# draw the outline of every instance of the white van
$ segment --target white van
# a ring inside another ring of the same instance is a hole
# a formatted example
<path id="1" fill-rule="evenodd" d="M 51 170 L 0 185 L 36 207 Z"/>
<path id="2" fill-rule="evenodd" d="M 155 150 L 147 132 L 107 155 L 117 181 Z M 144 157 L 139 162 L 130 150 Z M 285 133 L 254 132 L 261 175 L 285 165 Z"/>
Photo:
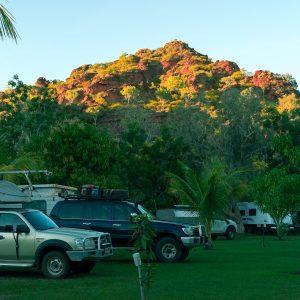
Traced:
<path id="1" fill-rule="evenodd" d="M 267 213 L 263 213 L 260 209 L 255 202 L 237 202 L 237 206 L 240 212 L 245 230 L 246 233 L 250 233 L 264 229 L 267 231 L 275 231 L 277 228 L 273 218 Z M 294 228 L 292 219 L 292 215 L 288 215 L 284 218 L 283 223 L 287 224 L 290 230 Z"/>

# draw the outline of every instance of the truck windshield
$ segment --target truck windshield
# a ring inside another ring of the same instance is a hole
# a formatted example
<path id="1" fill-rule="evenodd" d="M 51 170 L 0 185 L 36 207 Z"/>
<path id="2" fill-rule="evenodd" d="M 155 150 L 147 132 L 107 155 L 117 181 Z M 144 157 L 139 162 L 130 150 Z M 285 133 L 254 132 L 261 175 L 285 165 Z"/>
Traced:
<path id="1" fill-rule="evenodd" d="M 47 216 L 43 213 L 39 211 L 29 211 L 31 212 L 27 212 L 23 213 L 23 215 L 33 227 L 37 230 L 41 230 L 41 231 L 49 229 L 58 228 L 58 226 Z"/>

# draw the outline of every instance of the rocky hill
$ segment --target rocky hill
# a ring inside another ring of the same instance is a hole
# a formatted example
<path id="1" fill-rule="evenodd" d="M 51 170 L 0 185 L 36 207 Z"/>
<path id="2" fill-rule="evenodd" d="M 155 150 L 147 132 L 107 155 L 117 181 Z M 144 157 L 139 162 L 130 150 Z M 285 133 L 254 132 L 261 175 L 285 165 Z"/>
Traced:
<path id="1" fill-rule="evenodd" d="M 83 105 L 90 111 L 96 111 L 103 107 L 113 108 L 132 103 L 140 104 L 147 108 L 153 109 L 157 111 L 166 111 L 175 106 L 182 105 L 200 105 L 205 102 L 218 100 L 223 93 L 233 88 L 242 91 L 247 89 L 266 100 L 277 102 L 279 98 L 293 94 L 296 99 L 300 97 L 295 80 L 289 75 L 274 74 L 270 71 L 259 70 L 252 74 L 248 74 L 235 63 L 227 60 L 214 62 L 206 55 L 199 53 L 185 43 L 178 40 L 174 40 L 155 50 L 141 49 L 134 54 L 122 54 L 117 61 L 100 64 L 81 66 L 71 72 L 70 76 L 64 82 L 58 81 L 49 82 L 44 78 L 39 78 L 32 89 L 39 95 L 41 88 L 48 88 L 53 90 L 60 104 L 73 103 Z"/>

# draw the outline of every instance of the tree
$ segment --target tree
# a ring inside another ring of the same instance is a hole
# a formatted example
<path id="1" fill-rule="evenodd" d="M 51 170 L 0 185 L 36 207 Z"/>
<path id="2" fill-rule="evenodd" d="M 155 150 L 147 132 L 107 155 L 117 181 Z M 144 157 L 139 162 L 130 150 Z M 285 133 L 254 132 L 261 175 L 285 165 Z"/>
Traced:
<path id="1" fill-rule="evenodd" d="M 134 101 L 138 99 L 140 95 L 140 91 L 139 90 L 136 86 L 124 85 L 121 91 L 121 93 L 127 101 L 128 105 L 130 102 L 130 101 Z"/>
<path id="2" fill-rule="evenodd" d="M 41 153 L 43 159 L 45 163 L 45 167 L 53 173 L 52 180 L 58 183 L 79 187 L 83 184 L 90 183 L 96 184 L 102 187 L 108 187 L 121 186 L 115 174 L 114 165 L 117 153 L 116 145 L 106 132 L 99 132 L 94 126 L 78 123 L 67 122 L 55 127 L 48 133 L 32 141 L 27 148 L 32 151 L 36 150 L 37 153 Z"/>
<path id="3" fill-rule="evenodd" d="M 264 157 L 268 147 L 272 143 L 267 130 L 261 126 L 262 118 L 261 114 L 262 106 L 258 98 L 250 90 L 241 94 L 238 89 L 231 89 L 222 94 L 220 103 L 218 105 L 218 117 L 215 122 L 218 123 L 218 133 L 216 137 L 217 141 L 216 146 L 219 153 L 218 156 L 224 157 L 230 166 L 237 167 L 248 165 L 250 165 L 253 159 L 259 157 Z"/>
<path id="4" fill-rule="evenodd" d="M 258 177 L 253 184 L 255 198 L 257 203 L 263 212 L 268 213 L 272 216 L 277 227 L 277 235 L 279 239 L 282 239 L 286 231 L 283 221 L 286 216 L 294 212 L 300 204 L 300 175 L 296 174 L 290 174 L 285 168 L 274 168 L 263 176 Z"/>
<path id="5" fill-rule="evenodd" d="M 208 241 L 206 247 L 208 249 L 212 249 L 212 238 L 211 234 L 213 222 L 214 219 L 224 215 L 225 211 L 229 205 L 230 195 L 233 191 L 234 183 L 233 179 L 236 172 L 227 172 L 224 163 L 217 161 L 212 161 L 207 164 L 201 172 L 196 171 L 181 163 L 181 167 L 183 175 L 182 176 L 172 173 L 166 173 L 170 179 L 169 191 L 177 197 L 181 203 L 190 205 L 197 210 L 199 217 L 199 221 L 205 225 Z"/>
<path id="6" fill-rule="evenodd" d="M 142 200 L 145 206 L 155 211 L 158 207 L 168 206 L 170 198 L 167 194 L 167 189 L 168 181 L 165 175 L 166 171 L 173 172 L 178 170 L 176 159 L 181 159 L 187 148 L 180 138 L 172 138 L 167 130 L 162 130 L 159 136 L 150 137 L 145 130 L 141 128 L 140 123 L 132 122 L 127 125 L 127 129 L 121 134 L 119 143 L 120 153 L 119 162 L 120 168 L 119 170 L 121 179 L 129 189 L 133 199 Z"/>
<path id="7" fill-rule="evenodd" d="M 1 4 L 0 5 L 0 37 L 3 41 L 4 38 L 10 38 L 17 42 L 18 37 L 19 37 L 16 29 L 14 25 L 14 18 L 12 14 Z"/>
<path id="8" fill-rule="evenodd" d="M 299 97 L 296 96 L 295 93 L 293 93 L 289 95 L 284 95 L 283 97 L 279 98 L 278 102 L 279 102 L 278 108 L 277 108 L 279 112 L 287 111 L 289 112 L 295 109 L 300 108 L 300 101 Z"/>
<path id="9" fill-rule="evenodd" d="M 281 114 L 275 109 L 268 109 L 264 124 L 270 127 L 274 130 L 274 135 L 272 141 L 272 148 L 266 162 L 267 170 L 264 174 L 257 177 L 253 184 L 255 197 L 257 202 L 263 211 L 269 213 L 273 218 L 278 228 L 277 235 L 281 240 L 285 232 L 284 230 L 283 219 L 286 215 L 294 212 L 300 203 L 300 141 L 299 137 L 300 127 L 299 110 L 295 109 L 289 112 L 285 109 Z"/>

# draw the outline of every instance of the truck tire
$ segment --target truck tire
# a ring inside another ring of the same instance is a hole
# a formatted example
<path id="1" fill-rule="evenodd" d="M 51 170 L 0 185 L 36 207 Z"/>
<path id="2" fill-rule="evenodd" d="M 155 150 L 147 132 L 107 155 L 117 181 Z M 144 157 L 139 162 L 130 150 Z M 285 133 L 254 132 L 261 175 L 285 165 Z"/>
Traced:
<path id="1" fill-rule="evenodd" d="M 65 278 L 69 275 L 70 271 L 70 262 L 68 258 L 63 252 L 59 251 L 51 251 L 47 253 L 43 256 L 41 268 L 43 273 L 46 277 L 47 277 L 51 279 L 61 279 Z"/>
<path id="2" fill-rule="evenodd" d="M 226 233 L 225 232 L 226 238 L 227 240 L 231 240 L 235 239 L 236 231 L 234 227 L 232 226 L 231 226 L 227 228 Z"/>
<path id="3" fill-rule="evenodd" d="M 71 267 L 73 272 L 83 274 L 88 273 L 92 271 L 96 263 L 97 262 L 89 261 L 85 261 L 81 262 L 73 262 Z"/>
<path id="4" fill-rule="evenodd" d="M 183 248 L 182 250 L 182 254 L 180 260 L 180 261 L 184 261 L 187 257 L 189 255 L 190 249 L 191 248 Z"/>
<path id="5" fill-rule="evenodd" d="M 156 242 L 155 249 L 155 254 L 158 260 L 158 261 L 166 263 L 175 262 L 177 262 L 181 260 L 183 249 L 182 251 L 182 247 L 180 244 L 175 238 L 171 237 L 164 237 L 160 239 Z"/>

